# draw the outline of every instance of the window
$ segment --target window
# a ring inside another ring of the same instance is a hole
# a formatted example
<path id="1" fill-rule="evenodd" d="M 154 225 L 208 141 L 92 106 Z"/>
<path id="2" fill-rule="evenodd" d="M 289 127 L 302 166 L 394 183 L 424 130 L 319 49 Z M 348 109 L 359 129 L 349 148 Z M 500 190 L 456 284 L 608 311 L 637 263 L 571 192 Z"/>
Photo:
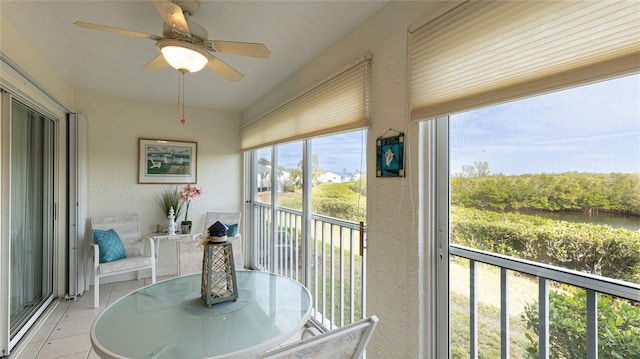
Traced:
<path id="1" fill-rule="evenodd" d="M 277 161 L 278 165 L 277 171 L 278 181 L 278 203 L 279 207 L 284 207 L 301 211 L 302 209 L 302 179 L 303 147 L 302 142 L 298 141 L 297 142 L 280 145 L 277 152 L 278 157 Z"/>
<path id="2" fill-rule="evenodd" d="M 637 272 L 631 269 L 639 264 L 640 224 L 640 109 L 637 102 L 640 97 L 640 76 L 636 75 L 450 116 L 452 236 L 452 243 L 517 257 L 587 273 L 640 283 L 640 266 Z M 537 228 L 533 233 L 521 233 L 527 228 Z"/>
<path id="3" fill-rule="evenodd" d="M 254 172 L 255 186 L 254 191 L 257 201 L 267 204 L 271 204 L 271 188 L 272 182 L 271 178 L 272 172 L 272 148 L 265 148 L 254 151 L 254 155 L 256 159 L 253 172 Z"/>
<path id="4" fill-rule="evenodd" d="M 364 318 L 365 309 L 365 285 L 366 281 L 364 241 L 365 229 L 364 223 L 366 196 L 364 171 L 366 130 L 359 130 L 288 143 L 252 151 L 254 162 L 252 175 L 257 181 L 254 187 L 253 211 L 254 243 L 257 267 L 291 277 L 305 284 L 314 298 L 314 318 L 328 328 L 339 327 Z"/>
<path id="5" fill-rule="evenodd" d="M 355 131 L 311 139 L 311 152 L 312 208 L 314 213 L 349 221 L 358 222 L 365 220 L 366 198 L 366 183 L 364 171 L 366 160 L 363 148 L 366 141 L 366 131 Z"/>
<path id="6" fill-rule="evenodd" d="M 565 357 L 610 358 L 613 352 L 627 358 L 640 355 L 640 341 L 631 333 L 640 331 L 640 168 L 640 75 L 633 75 L 448 116 L 438 120 L 436 125 L 446 137 L 447 146 L 439 147 L 438 160 L 447 162 L 449 170 L 442 182 L 449 199 L 440 203 L 441 218 L 448 218 L 449 258 L 445 272 L 453 280 L 440 282 L 446 289 L 451 332 L 450 357 L 525 357 L 530 356 Z"/>

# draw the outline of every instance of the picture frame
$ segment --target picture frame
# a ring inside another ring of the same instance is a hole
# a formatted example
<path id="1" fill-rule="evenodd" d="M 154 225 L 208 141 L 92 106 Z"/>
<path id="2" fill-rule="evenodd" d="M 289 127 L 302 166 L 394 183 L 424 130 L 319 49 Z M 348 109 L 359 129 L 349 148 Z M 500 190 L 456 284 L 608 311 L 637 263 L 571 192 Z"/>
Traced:
<path id="1" fill-rule="evenodd" d="M 193 184 L 197 183 L 197 142 L 156 139 L 139 138 L 139 166 L 138 183 L 183 184 Z"/>
<path id="2" fill-rule="evenodd" d="M 404 164 L 404 133 L 400 133 L 399 135 L 385 138 L 379 137 L 376 142 L 377 151 L 376 152 L 377 159 L 376 172 L 376 177 L 405 177 Z"/>

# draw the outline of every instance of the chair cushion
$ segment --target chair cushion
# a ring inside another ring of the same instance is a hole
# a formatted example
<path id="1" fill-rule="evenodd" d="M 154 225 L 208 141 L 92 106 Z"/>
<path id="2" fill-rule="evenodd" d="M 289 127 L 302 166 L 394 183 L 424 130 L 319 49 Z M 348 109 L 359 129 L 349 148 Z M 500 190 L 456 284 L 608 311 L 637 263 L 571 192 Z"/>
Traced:
<path id="1" fill-rule="evenodd" d="M 236 224 L 226 224 L 227 228 L 228 226 L 227 233 L 227 237 L 235 237 L 238 233 L 238 223 L 234 223 Z"/>
<path id="2" fill-rule="evenodd" d="M 99 273 L 102 275 L 121 272 L 126 272 L 138 269 L 145 268 L 150 268 L 152 265 L 153 257 L 139 256 L 132 256 L 123 259 L 107 263 L 103 263 L 99 264 Z"/>
<path id="3" fill-rule="evenodd" d="M 117 233 L 112 229 L 106 230 L 92 229 L 94 242 L 99 248 L 99 263 L 108 263 L 119 259 L 126 258 L 126 252 L 122 241 Z"/>

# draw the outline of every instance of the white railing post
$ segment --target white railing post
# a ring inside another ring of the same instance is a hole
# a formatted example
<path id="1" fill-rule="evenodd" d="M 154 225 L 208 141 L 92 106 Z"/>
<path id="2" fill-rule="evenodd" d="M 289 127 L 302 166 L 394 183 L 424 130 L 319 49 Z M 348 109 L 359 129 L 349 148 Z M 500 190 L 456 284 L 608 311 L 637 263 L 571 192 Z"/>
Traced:
<path id="1" fill-rule="evenodd" d="M 470 260 L 470 322 L 470 358 L 478 358 L 478 296 L 477 292 L 478 288 L 477 284 L 478 264 L 475 260 Z"/>
<path id="2" fill-rule="evenodd" d="M 539 304 L 538 313 L 539 353 L 539 359 L 545 359 L 549 358 L 549 281 L 545 278 L 539 278 L 539 291 L 538 300 Z"/>
<path id="3" fill-rule="evenodd" d="M 587 351 L 587 359 L 598 359 L 598 330 L 597 315 L 598 311 L 597 306 L 597 293 L 593 290 L 586 290 L 586 299 L 587 331 L 586 335 Z"/>
<path id="4" fill-rule="evenodd" d="M 501 282 L 501 359 L 509 359 L 510 355 L 509 330 L 510 330 L 509 315 L 509 300 L 508 285 L 509 271 L 505 268 L 501 268 L 500 272 Z"/>

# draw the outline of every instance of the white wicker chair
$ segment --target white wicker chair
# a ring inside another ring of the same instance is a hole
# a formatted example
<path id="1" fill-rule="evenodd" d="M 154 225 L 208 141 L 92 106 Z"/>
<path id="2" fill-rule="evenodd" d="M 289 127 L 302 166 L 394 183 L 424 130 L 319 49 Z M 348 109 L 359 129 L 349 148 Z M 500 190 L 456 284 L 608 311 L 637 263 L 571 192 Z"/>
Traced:
<path id="1" fill-rule="evenodd" d="M 226 238 L 232 243 L 234 262 L 236 270 L 242 269 L 244 266 L 243 254 L 240 230 L 241 212 L 207 212 L 204 228 L 202 236 L 207 237 L 209 232 L 206 230 L 218 220 L 227 225 L 232 224 L 238 224 L 238 235 Z M 202 269 L 203 249 L 200 245 L 201 237 L 197 240 L 184 240 L 178 241 L 178 255 L 177 259 L 179 276 L 197 273 L 201 273 Z"/>
<path id="2" fill-rule="evenodd" d="M 156 262 L 154 256 L 154 241 L 150 238 L 146 238 L 149 242 L 150 248 L 149 255 L 145 255 L 144 248 L 144 242 L 141 234 L 137 215 L 132 215 L 126 215 L 93 217 L 91 220 L 91 229 L 107 230 L 112 229 L 116 232 L 122 241 L 126 252 L 126 258 L 120 259 L 106 263 L 99 263 L 99 248 L 97 244 L 92 243 L 94 267 L 93 269 L 94 281 L 94 307 L 98 309 L 99 303 L 99 280 L 101 277 L 136 271 L 138 272 L 138 280 L 141 276 L 140 270 L 151 269 L 151 275 L 152 283 L 156 283 Z"/>
<path id="3" fill-rule="evenodd" d="M 359 359 L 365 350 L 378 323 L 378 319 L 374 314 L 370 317 L 337 329 L 333 330 L 274 349 L 254 357 L 254 359 L 274 359 L 278 358 L 297 359 L 302 358 L 306 359 L 349 358 Z"/>

